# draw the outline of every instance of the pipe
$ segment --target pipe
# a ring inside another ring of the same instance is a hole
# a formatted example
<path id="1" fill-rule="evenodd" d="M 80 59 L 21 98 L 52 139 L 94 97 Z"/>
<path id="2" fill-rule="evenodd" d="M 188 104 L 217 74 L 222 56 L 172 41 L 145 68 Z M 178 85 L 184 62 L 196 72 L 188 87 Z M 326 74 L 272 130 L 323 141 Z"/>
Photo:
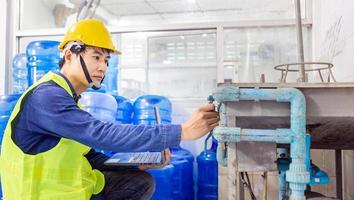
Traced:
<path id="1" fill-rule="evenodd" d="M 217 155 L 217 160 L 219 164 L 225 167 L 227 167 L 227 143 L 225 142 L 219 142 L 218 140 Z M 219 109 L 220 123 L 219 127 L 226 127 L 228 123 L 227 112 L 226 114 L 225 105 L 222 103 L 219 104 Z M 214 100 L 215 102 L 215 99 Z M 214 129 L 215 131 L 215 128 Z"/>
<path id="2" fill-rule="evenodd" d="M 305 73 L 304 59 L 303 40 L 302 29 L 302 25 L 301 21 L 302 21 L 301 13 L 301 9 L 300 0 L 295 0 L 295 8 L 296 22 L 296 26 L 297 40 L 298 62 L 300 63 L 299 78 L 300 82 L 306 82 Z"/>
<path id="3" fill-rule="evenodd" d="M 305 200 L 304 192 L 310 176 L 305 163 L 306 147 L 305 137 L 306 131 L 306 110 L 305 97 L 298 89 L 292 88 L 266 89 L 240 89 L 236 87 L 220 87 L 213 95 L 215 100 L 220 103 L 227 101 L 254 100 L 274 100 L 278 102 L 289 102 L 291 111 L 290 122 L 290 129 L 263 130 L 261 129 L 241 129 L 237 127 L 219 127 L 215 128 L 214 135 L 217 140 L 224 141 L 238 142 L 241 141 L 260 141 L 285 142 L 290 144 L 292 163 L 290 164 L 289 169 L 286 173 L 286 180 L 289 184 L 291 191 L 290 200 Z"/>
<path id="4" fill-rule="evenodd" d="M 286 195 L 287 195 L 286 190 L 286 184 L 285 171 L 279 171 L 278 180 L 278 188 L 279 192 L 278 195 L 278 199 L 281 200 L 285 199 Z"/>
<path id="5" fill-rule="evenodd" d="M 288 190 L 286 181 L 286 177 L 285 174 L 287 169 L 288 171 L 289 167 L 289 163 L 291 162 L 288 156 L 288 150 L 285 148 L 278 148 L 277 150 L 277 154 L 279 155 L 277 160 L 277 164 L 279 172 L 278 179 L 278 198 L 279 200 L 283 200 L 287 198 L 288 194 L 287 192 Z"/>
<path id="6" fill-rule="evenodd" d="M 291 141 L 291 137 L 292 133 L 291 130 L 287 129 L 278 129 L 274 130 L 260 129 L 243 129 L 236 127 L 221 127 L 219 126 L 214 129 L 215 138 L 220 142 L 231 142 L 250 141 L 269 142 L 273 142 L 285 144 L 289 144 Z"/>
<path id="7" fill-rule="evenodd" d="M 227 167 L 227 152 L 226 143 L 222 143 L 218 142 L 217 153 L 217 160 L 219 164 L 225 167 Z"/>

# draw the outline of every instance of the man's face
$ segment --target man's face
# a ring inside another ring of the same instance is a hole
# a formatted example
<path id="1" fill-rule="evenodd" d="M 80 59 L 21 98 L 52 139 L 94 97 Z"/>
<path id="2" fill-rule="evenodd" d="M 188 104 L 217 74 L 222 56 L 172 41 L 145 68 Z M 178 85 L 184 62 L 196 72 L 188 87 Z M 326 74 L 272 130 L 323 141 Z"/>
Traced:
<path id="1" fill-rule="evenodd" d="M 110 56 L 108 52 L 100 48 L 92 47 L 87 47 L 86 50 L 81 55 L 85 62 L 88 71 L 90 75 L 90 77 L 95 84 L 95 85 L 100 84 L 106 72 L 108 66 L 108 62 L 110 58 Z M 87 83 L 84 73 L 82 73 L 83 77 L 83 81 Z"/>

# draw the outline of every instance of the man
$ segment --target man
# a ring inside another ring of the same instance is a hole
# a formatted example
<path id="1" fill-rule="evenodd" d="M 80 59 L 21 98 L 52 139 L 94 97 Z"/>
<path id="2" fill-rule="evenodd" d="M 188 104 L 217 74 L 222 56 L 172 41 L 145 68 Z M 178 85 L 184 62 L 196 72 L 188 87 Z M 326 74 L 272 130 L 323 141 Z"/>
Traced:
<path id="1" fill-rule="evenodd" d="M 121 125 L 103 122 L 94 118 L 88 113 L 80 109 L 77 103 L 81 93 L 90 86 L 95 89 L 99 88 L 106 72 L 110 53 L 120 53 L 115 47 L 108 31 L 100 20 L 91 19 L 80 21 L 73 25 L 68 31 L 59 47 L 63 52 L 63 58 L 60 66 L 61 70 L 57 73 L 49 73 L 27 90 L 21 97 L 15 107 L 5 131 L 1 152 L 1 181 L 5 200 L 19 200 L 66 199 L 82 200 L 102 198 L 107 199 L 150 199 L 154 189 L 153 178 L 141 169 L 163 166 L 144 166 L 140 169 L 130 170 L 113 170 L 106 167 L 102 163 L 108 158 L 101 154 L 96 152 L 90 147 L 115 151 L 161 151 L 170 147 L 178 146 L 181 140 L 193 140 L 201 137 L 218 125 L 218 115 L 214 110 L 214 105 L 205 105 L 198 109 L 189 120 L 181 125 L 161 125 L 155 126 L 137 125 Z M 170 153 L 166 152 L 167 159 L 166 166 Z"/>

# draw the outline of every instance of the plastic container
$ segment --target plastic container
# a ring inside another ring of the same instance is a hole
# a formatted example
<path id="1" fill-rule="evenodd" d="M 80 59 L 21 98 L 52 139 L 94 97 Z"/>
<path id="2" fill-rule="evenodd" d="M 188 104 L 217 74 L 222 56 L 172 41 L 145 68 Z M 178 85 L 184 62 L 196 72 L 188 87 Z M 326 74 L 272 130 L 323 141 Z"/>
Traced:
<path id="1" fill-rule="evenodd" d="M 102 121 L 109 122 L 115 122 L 116 113 L 117 109 L 117 103 L 114 97 L 111 95 L 103 93 L 93 92 L 83 92 L 79 101 L 82 105 L 84 110 L 88 112 L 96 118 Z"/>
<path id="2" fill-rule="evenodd" d="M 57 47 L 60 43 L 57 41 L 42 40 L 40 41 L 34 41 L 28 44 L 26 52 L 28 61 L 27 65 L 28 69 L 28 84 L 29 86 L 38 81 L 45 74 L 50 71 L 59 71 L 60 53 Z"/>
<path id="3" fill-rule="evenodd" d="M 107 93 L 114 94 L 118 94 L 118 75 L 119 67 L 118 69 L 119 60 L 118 55 L 114 54 L 110 54 L 111 58 L 109 59 L 109 63 L 106 74 L 105 73 L 105 78 L 102 84 L 104 85 Z"/>
<path id="4" fill-rule="evenodd" d="M 174 200 L 184 200 L 188 199 L 188 196 L 193 195 L 195 194 L 191 194 L 186 190 L 189 189 L 185 186 L 189 183 L 186 181 L 189 181 L 193 183 L 193 178 L 192 180 L 188 180 L 188 174 L 186 173 L 186 169 L 187 169 L 189 164 L 188 160 L 182 159 L 176 159 L 176 157 L 171 157 L 171 161 L 170 162 L 174 167 L 174 171 L 172 177 L 172 183 L 171 181 L 172 187 L 172 196 Z"/>
<path id="5" fill-rule="evenodd" d="M 116 116 L 116 123 L 121 124 L 129 124 L 132 122 L 133 106 L 130 100 L 124 97 L 117 95 L 112 95 L 116 100 L 118 106 Z"/>
<path id="6" fill-rule="evenodd" d="M 111 95 L 103 93 L 95 92 L 85 92 L 81 94 L 81 97 L 79 101 L 82 105 L 83 107 L 82 109 L 90 113 L 95 118 L 105 122 L 115 122 L 117 107 L 117 103 L 114 97 Z M 98 149 L 94 149 L 98 152 L 104 153 L 105 154 L 110 157 L 112 156 L 114 152 Z"/>
<path id="7" fill-rule="evenodd" d="M 151 174 L 154 177 L 155 181 L 155 191 L 151 199 L 154 200 L 173 200 L 172 195 L 172 177 L 174 170 L 174 166 L 170 164 L 160 169 L 151 169 L 146 171 Z"/>
<path id="8" fill-rule="evenodd" d="M 9 116 L 0 116 L 0 147 L 1 145 L 2 140 L 4 133 L 5 129 L 9 119 Z"/>
<path id="9" fill-rule="evenodd" d="M 3 139 L 4 132 L 10 116 L 14 107 L 15 106 L 17 101 L 21 95 L 22 94 L 15 94 L 11 95 L 4 95 L 0 96 L 0 148 L 1 150 L 2 137 Z M 0 186 L 0 199 L 2 199 L 1 184 Z"/>
<path id="10" fill-rule="evenodd" d="M 163 124 L 169 124 L 171 123 L 171 119 L 172 107 L 171 103 L 166 97 L 155 95 L 145 95 L 143 96 L 139 96 L 134 103 L 134 110 L 133 123 L 136 124 L 141 124 L 154 125 L 156 124 L 156 120 L 154 108 L 155 106 L 159 108 L 160 112 L 161 122 Z"/>
<path id="11" fill-rule="evenodd" d="M 174 199 L 178 199 L 193 200 L 194 198 L 194 185 L 193 172 L 194 156 L 187 150 L 180 147 L 176 148 L 171 148 L 171 164 L 172 164 L 178 169 L 174 171 L 176 171 L 181 170 L 183 175 L 181 180 L 183 197 L 179 197 L 178 195 L 174 195 Z M 177 183 L 178 183 L 178 174 L 174 173 L 173 177 L 176 177 L 176 180 L 172 180 Z M 180 167 L 181 163 L 179 162 L 174 162 L 177 160 L 186 162 L 182 164 L 182 167 Z M 176 188 L 174 188 L 174 193 L 177 193 Z"/>
<path id="12" fill-rule="evenodd" d="M 22 94 L 13 94 L 11 95 L 4 95 L 0 96 L 0 116 L 10 116 L 11 113 L 13 109 L 16 104 L 17 101 L 21 95 Z"/>
<path id="13" fill-rule="evenodd" d="M 13 60 L 13 66 L 12 75 L 13 79 L 12 86 L 12 90 L 14 94 L 18 93 L 22 93 L 28 88 L 27 69 L 27 57 L 25 53 L 21 53 L 21 54 L 16 55 Z"/>
<path id="14" fill-rule="evenodd" d="M 208 150 L 201 152 L 201 154 L 197 157 L 198 171 L 198 183 L 197 181 L 198 188 L 197 197 L 198 195 L 198 200 L 210 200 L 212 199 L 217 200 L 218 198 L 218 166 L 216 154 L 217 145 L 217 141 L 213 138 L 212 147 Z"/>

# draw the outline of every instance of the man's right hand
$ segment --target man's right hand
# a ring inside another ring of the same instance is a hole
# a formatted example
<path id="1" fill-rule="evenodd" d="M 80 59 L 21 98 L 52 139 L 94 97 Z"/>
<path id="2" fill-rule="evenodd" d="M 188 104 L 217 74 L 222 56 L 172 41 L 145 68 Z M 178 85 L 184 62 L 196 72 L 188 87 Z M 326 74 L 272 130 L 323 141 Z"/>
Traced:
<path id="1" fill-rule="evenodd" d="M 184 140 L 194 140 L 199 138 L 205 135 L 209 132 L 214 128 L 219 125 L 219 115 L 215 110 L 215 106 L 212 104 L 208 104 L 201 107 L 196 111 L 193 113 L 189 120 L 182 124 L 182 132 L 181 139 Z"/>

